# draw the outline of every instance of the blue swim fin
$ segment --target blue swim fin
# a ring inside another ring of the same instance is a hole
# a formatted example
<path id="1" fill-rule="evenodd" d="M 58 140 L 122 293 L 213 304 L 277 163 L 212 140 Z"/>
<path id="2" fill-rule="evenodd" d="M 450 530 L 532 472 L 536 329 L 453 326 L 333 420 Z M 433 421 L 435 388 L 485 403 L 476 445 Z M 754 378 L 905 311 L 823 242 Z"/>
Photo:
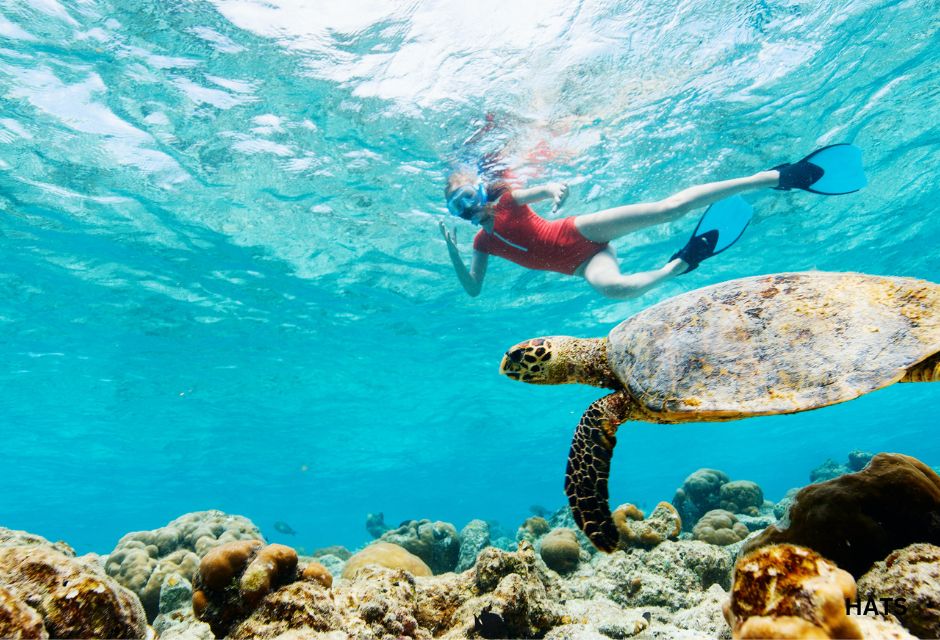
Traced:
<path id="1" fill-rule="evenodd" d="M 753 209 L 741 196 L 733 196 L 710 205 L 697 225 L 689 242 L 669 259 L 680 258 L 690 266 L 685 273 L 695 269 L 701 261 L 724 251 L 736 242 L 741 236 L 752 218 Z"/>
<path id="2" fill-rule="evenodd" d="M 864 173 L 861 160 L 861 149 L 851 144 L 841 143 L 820 148 L 796 163 L 786 163 L 772 168 L 780 171 L 779 185 L 774 189 L 787 190 L 795 188 L 822 195 L 840 195 L 856 192 L 868 184 Z"/>

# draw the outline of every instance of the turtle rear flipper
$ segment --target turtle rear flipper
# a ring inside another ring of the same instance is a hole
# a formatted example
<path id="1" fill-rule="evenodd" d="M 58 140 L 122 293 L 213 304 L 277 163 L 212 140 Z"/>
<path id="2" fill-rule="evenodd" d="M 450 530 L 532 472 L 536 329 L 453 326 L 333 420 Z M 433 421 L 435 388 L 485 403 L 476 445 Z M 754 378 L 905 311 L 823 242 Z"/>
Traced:
<path id="1" fill-rule="evenodd" d="M 611 458 L 616 442 L 615 435 L 618 427 L 632 416 L 636 405 L 627 393 L 619 391 L 603 397 L 593 402 L 583 414 L 574 434 L 566 471 L 565 491 L 576 523 L 597 548 L 606 552 L 613 552 L 618 548 L 619 535 L 611 516 L 608 499 L 608 482 Z"/>

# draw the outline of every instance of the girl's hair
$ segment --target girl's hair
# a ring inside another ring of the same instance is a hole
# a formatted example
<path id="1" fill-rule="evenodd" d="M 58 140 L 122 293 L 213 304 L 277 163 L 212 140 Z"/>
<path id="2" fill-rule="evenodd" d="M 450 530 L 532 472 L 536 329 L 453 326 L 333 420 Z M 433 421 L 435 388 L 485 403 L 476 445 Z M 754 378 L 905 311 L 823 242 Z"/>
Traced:
<path id="1" fill-rule="evenodd" d="M 500 180 L 501 181 L 486 184 L 487 198 L 488 202 L 497 202 L 503 195 L 511 190 L 511 186 L 507 182 Z"/>
<path id="2" fill-rule="evenodd" d="M 444 192 L 445 198 L 449 198 L 454 191 L 464 185 L 469 184 L 473 184 L 482 179 L 486 187 L 487 199 L 490 202 L 495 202 L 507 192 L 511 190 L 511 186 L 500 175 L 498 180 L 492 182 L 487 180 L 485 175 L 480 175 L 476 170 L 469 168 L 462 168 L 453 172 L 448 176 Z"/>
<path id="3" fill-rule="evenodd" d="M 475 184 L 480 177 L 475 170 L 467 168 L 463 168 L 454 171 L 448 175 L 444 192 L 445 198 L 449 198 L 454 191 L 466 184 Z"/>

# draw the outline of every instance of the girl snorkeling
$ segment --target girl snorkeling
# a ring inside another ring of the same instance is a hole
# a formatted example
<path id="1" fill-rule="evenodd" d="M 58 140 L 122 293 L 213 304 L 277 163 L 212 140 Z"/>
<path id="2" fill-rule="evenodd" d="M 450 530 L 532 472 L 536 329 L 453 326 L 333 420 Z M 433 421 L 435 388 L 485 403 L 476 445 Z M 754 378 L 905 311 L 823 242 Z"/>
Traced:
<path id="1" fill-rule="evenodd" d="M 676 220 L 691 211 L 741 192 L 778 185 L 779 171 L 769 170 L 748 177 L 711 183 L 689 188 L 657 202 L 627 205 L 557 220 L 547 220 L 534 212 L 529 204 L 551 199 L 554 213 L 569 196 L 566 184 L 555 183 L 524 189 L 511 187 L 506 183 L 484 184 L 480 178 L 467 172 L 458 172 L 449 176 L 445 195 L 449 212 L 482 227 L 474 239 L 470 269 L 465 266 L 456 244 L 456 231 L 450 231 L 444 221 L 439 222 L 458 278 L 469 295 L 476 296 L 482 290 L 489 254 L 501 257 L 528 268 L 581 276 L 597 291 L 606 297 L 622 299 L 638 296 L 664 281 L 691 270 L 705 257 L 694 250 L 678 253 L 658 269 L 629 274 L 622 273 L 611 241 L 643 228 Z"/>
<path id="2" fill-rule="evenodd" d="M 554 213 L 569 195 L 566 184 L 555 183 L 529 188 L 516 188 L 501 180 L 486 184 L 474 170 L 456 171 L 449 176 L 445 190 L 448 212 L 481 227 L 473 241 L 473 253 L 469 270 L 465 265 L 457 247 L 456 231 L 450 231 L 443 220 L 439 225 L 459 280 L 469 295 L 477 296 L 482 289 L 489 255 L 501 257 L 531 269 L 545 270 L 583 277 L 596 291 L 610 298 L 623 299 L 638 296 L 664 281 L 692 270 L 703 260 L 714 255 L 714 244 L 704 236 L 696 236 L 660 268 L 631 274 L 622 273 L 611 241 L 643 228 L 676 220 L 691 211 L 744 192 L 764 188 L 784 190 L 796 188 L 826 195 L 849 193 L 865 186 L 860 150 L 852 145 L 838 144 L 822 148 L 796 163 L 788 163 L 745 177 L 693 186 L 657 202 L 631 204 L 582 215 L 547 221 L 528 206 L 539 201 L 552 200 Z"/>

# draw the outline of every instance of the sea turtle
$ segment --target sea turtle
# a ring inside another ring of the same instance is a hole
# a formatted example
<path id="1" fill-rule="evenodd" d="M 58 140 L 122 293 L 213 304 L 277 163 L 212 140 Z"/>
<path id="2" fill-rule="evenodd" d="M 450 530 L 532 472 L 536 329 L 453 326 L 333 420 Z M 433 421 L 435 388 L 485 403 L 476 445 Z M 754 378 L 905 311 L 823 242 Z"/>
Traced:
<path id="1" fill-rule="evenodd" d="M 619 536 L 609 511 L 607 483 L 617 427 L 628 420 L 667 423 L 735 420 L 748 417 L 799 412 L 847 401 L 896 382 L 940 381 L 940 285 L 921 280 L 850 273 L 802 272 L 743 278 L 688 292 L 647 308 L 616 326 L 606 338 L 543 337 L 527 340 L 510 348 L 502 359 L 499 372 L 513 379 L 536 384 L 582 383 L 615 390 L 589 405 L 577 426 L 569 454 L 565 487 L 575 520 L 596 547 L 608 552 L 616 549 Z"/>

